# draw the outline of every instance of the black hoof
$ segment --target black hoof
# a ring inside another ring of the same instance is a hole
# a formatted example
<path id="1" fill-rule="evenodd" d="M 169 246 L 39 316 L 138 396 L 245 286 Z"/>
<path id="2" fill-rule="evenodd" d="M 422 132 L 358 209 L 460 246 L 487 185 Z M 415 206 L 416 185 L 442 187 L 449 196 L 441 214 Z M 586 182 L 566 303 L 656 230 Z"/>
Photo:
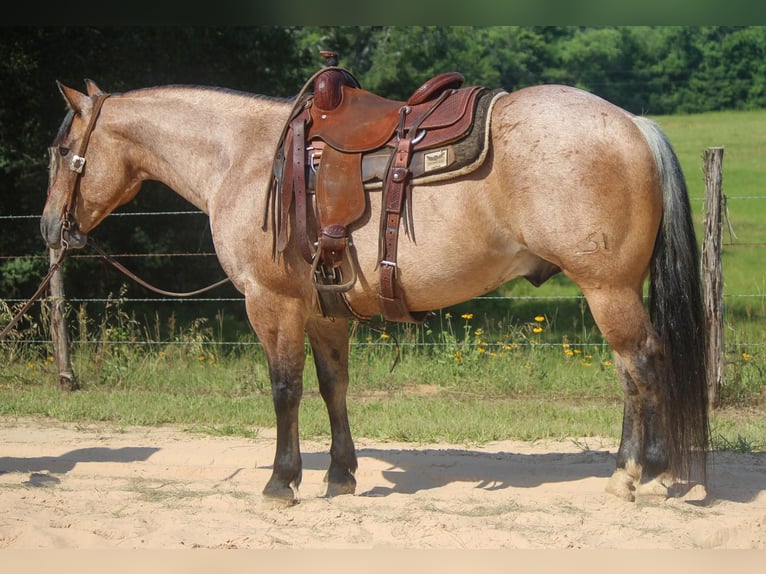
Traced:
<path id="1" fill-rule="evenodd" d="M 270 481 L 263 490 L 262 494 L 265 501 L 274 504 L 286 506 L 291 506 L 297 503 L 294 491 L 290 486 L 274 483 Z"/>
<path id="2" fill-rule="evenodd" d="M 356 481 L 352 473 L 348 471 L 342 471 L 338 472 L 328 471 L 325 477 L 325 481 L 327 484 L 327 488 L 326 497 L 332 497 L 342 495 L 354 495 L 356 488 Z"/>

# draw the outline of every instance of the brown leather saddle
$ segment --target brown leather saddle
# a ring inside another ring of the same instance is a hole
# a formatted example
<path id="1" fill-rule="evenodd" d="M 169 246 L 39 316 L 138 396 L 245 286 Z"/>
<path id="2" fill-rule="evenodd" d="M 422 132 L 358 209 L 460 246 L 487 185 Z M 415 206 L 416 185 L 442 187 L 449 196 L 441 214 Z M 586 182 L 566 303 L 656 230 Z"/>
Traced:
<path id="1" fill-rule="evenodd" d="M 427 81 L 404 102 L 384 98 L 362 89 L 349 71 L 337 66 L 337 54 L 322 52 L 330 65 L 317 73 L 307 83 L 302 94 L 313 88 L 308 96 L 300 96 L 286 125 L 275 156 L 271 198 L 277 202 L 276 252 L 281 253 L 289 242 L 288 218 L 294 203 L 295 215 L 293 233 L 299 243 L 304 258 L 310 264 L 321 310 L 325 316 L 357 317 L 342 295 L 356 282 L 356 261 L 349 251 L 353 246 L 349 228 L 364 216 L 370 189 L 381 189 L 383 205 L 380 224 L 379 253 L 380 284 L 379 297 L 381 313 L 386 320 L 397 322 L 421 322 L 428 313 L 410 314 L 397 279 L 397 244 L 408 192 L 413 182 L 420 178 L 443 176 L 457 165 L 464 165 L 483 155 L 481 147 L 486 137 L 474 135 L 471 153 L 455 152 L 455 146 L 472 132 L 483 131 L 489 98 L 480 97 L 489 91 L 479 86 L 461 87 L 464 77 L 456 72 L 443 73 Z M 313 212 L 316 228 L 309 230 L 309 201 L 306 196 L 314 191 Z M 412 222 L 405 219 L 405 231 L 413 231 Z M 475 126 L 477 113 L 482 117 L 480 125 Z M 485 101 L 484 105 L 476 106 L 479 99 Z"/>

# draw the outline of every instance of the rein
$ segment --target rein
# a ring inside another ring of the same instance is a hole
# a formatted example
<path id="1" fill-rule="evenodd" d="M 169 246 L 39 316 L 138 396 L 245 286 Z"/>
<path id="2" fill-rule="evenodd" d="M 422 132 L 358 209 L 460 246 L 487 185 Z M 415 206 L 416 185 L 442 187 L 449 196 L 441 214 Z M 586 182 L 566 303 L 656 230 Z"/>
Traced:
<path id="1" fill-rule="evenodd" d="M 36 291 L 33 295 L 13 318 L 3 329 L 0 333 L 0 340 L 4 340 L 7 335 L 29 309 L 47 287 L 54 275 L 60 267 L 66 255 L 67 249 L 63 248 L 58 258 L 51 266 L 47 274 Z"/>
<path id="2" fill-rule="evenodd" d="M 188 297 L 200 294 L 213 289 L 230 281 L 230 278 L 225 278 L 211 285 L 194 291 L 186 292 L 173 292 L 164 290 L 156 287 L 146 282 L 129 270 L 103 250 L 92 238 L 88 237 L 87 242 L 89 246 L 93 249 L 107 262 L 140 285 L 158 294 L 174 297 Z"/>
<path id="3" fill-rule="evenodd" d="M 103 250 L 95 241 L 88 237 L 88 245 L 92 248 L 107 262 L 140 285 L 151 291 L 161 295 L 173 297 L 190 297 L 206 292 L 229 282 L 229 277 L 203 288 L 188 292 L 173 292 L 158 288 L 146 282 L 129 270 Z M 67 247 L 63 247 L 58 258 L 50 267 L 48 272 L 35 292 L 19 311 L 0 333 L 0 340 L 4 340 L 13 328 L 41 295 L 48 286 L 54 275 L 60 269 L 67 252 Z"/>

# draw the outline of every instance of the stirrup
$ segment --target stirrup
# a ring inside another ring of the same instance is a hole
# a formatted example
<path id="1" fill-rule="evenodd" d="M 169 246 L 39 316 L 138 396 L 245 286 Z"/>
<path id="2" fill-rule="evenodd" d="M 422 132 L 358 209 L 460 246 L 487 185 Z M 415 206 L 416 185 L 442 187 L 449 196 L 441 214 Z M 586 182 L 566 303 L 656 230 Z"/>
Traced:
<path id="1" fill-rule="evenodd" d="M 317 249 L 314 255 L 311 272 L 312 280 L 317 291 L 335 293 L 342 293 L 351 289 L 356 282 L 357 278 L 357 270 L 353 259 L 349 254 L 349 249 L 354 245 L 349 241 L 343 251 L 343 257 L 348 263 L 351 273 L 349 280 L 343 283 L 334 284 L 327 284 L 317 281 L 318 274 L 327 270 L 324 268 L 320 270 L 319 266 L 320 262 L 320 256 L 321 250 Z M 340 265 L 336 268 L 332 269 L 333 274 L 339 273 Z"/>

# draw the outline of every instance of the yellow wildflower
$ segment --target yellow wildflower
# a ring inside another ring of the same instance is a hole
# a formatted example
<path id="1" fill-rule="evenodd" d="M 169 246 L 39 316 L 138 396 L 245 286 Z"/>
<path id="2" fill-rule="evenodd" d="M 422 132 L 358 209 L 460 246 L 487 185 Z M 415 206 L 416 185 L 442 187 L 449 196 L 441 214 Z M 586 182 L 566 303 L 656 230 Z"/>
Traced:
<path id="1" fill-rule="evenodd" d="M 543 330 L 543 328 L 538 326 L 535 326 L 532 330 L 533 332 L 537 334 L 542 332 Z"/>
<path id="2" fill-rule="evenodd" d="M 461 318 L 466 319 L 464 320 L 469 320 L 473 318 L 473 314 L 469 313 L 465 313 L 461 315 Z"/>
<path id="3" fill-rule="evenodd" d="M 535 316 L 534 320 L 539 323 L 544 321 L 545 320 L 544 316 L 538 315 L 539 316 Z"/>

